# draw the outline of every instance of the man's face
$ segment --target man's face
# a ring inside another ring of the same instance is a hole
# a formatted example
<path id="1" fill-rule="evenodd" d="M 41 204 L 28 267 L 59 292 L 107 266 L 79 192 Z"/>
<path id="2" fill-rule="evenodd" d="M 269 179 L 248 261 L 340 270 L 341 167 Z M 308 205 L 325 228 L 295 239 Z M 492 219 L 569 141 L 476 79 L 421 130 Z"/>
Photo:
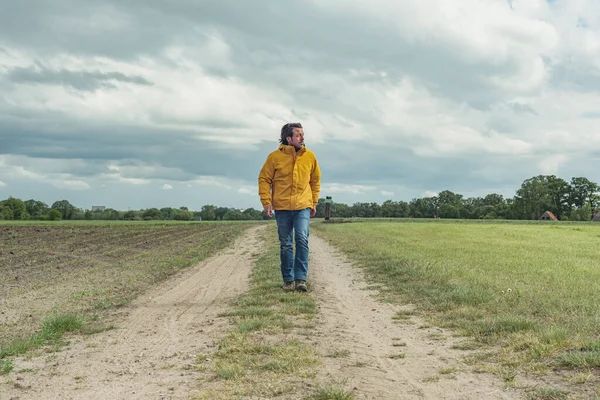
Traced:
<path id="1" fill-rule="evenodd" d="M 288 144 L 289 145 L 293 146 L 298 149 L 299 149 L 303 146 L 304 142 L 304 133 L 303 128 L 293 128 L 293 134 L 292 136 L 287 138 Z"/>

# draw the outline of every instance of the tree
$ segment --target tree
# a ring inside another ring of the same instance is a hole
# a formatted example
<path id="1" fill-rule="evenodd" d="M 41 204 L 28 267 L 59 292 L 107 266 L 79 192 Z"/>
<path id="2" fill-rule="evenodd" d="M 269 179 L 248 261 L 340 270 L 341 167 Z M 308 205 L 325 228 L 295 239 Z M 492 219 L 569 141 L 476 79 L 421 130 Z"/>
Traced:
<path id="1" fill-rule="evenodd" d="M 215 219 L 220 220 L 222 220 L 225 214 L 229 212 L 230 211 L 229 208 L 223 207 L 219 207 L 215 209 Z"/>
<path id="2" fill-rule="evenodd" d="M 145 210 L 142 215 L 143 218 L 147 220 L 157 220 L 161 218 L 161 212 L 159 209 L 155 208 L 152 208 Z"/>
<path id="3" fill-rule="evenodd" d="M 213 205 L 203 205 L 201 209 L 200 216 L 202 220 L 207 221 L 211 221 L 216 219 L 216 211 L 217 207 Z"/>
<path id="4" fill-rule="evenodd" d="M 494 193 L 485 196 L 482 200 L 483 205 L 492 206 L 496 206 L 501 204 L 505 204 L 505 201 L 502 195 Z"/>
<path id="5" fill-rule="evenodd" d="M 239 210 L 231 209 L 225 214 L 224 215 L 222 219 L 225 220 L 244 220 L 245 218 L 243 213 Z"/>
<path id="6" fill-rule="evenodd" d="M 514 201 L 514 206 L 518 212 L 519 217 L 527 219 L 537 219 L 546 211 L 552 211 L 559 219 L 561 215 L 570 213 L 569 199 L 570 187 L 566 181 L 553 175 L 538 175 L 524 181 L 516 194 Z"/>
<path id="7" fill-rule="evenodd" d="M 448 190 L 445 190 L 441 192 L 437 195 L 438 205 L 446 204 L 455 206 L 460 205 L 463 197 L 462 195 L 454 193 Z"/>
<path id="8" fill-rule="evenodd" d="M 432 218 L 436 215 L 438 207 L 437 206 L 437 197 L 426 197 L 424 198 L 417 198 L 412 200 L 409 204 L 409 216 L 416 218 Z"/>
<path id="9" fill-rule="evenodd" d="M 568 215 L 572 208 L 569 203 L 569 197 L 571 190 L 570 185 L 564 180 L 553 175 L 547 176 L 547 182 L 552 202 L 551 207 L 554 211 L 559 220 L 562 215 Z"/>
<path id="10" fill-rule="evenodd" d="M 2 208 L 8 211 L 4 211 L 5 215 L 10 218 L 5 218 L 8 219 L 20 220 L 23 219 L 29 219 L 29 214 L 27 213 L 25 204 L 22 200 L 17 198 L 10 197 L 2 202 Z"/>
<path id="11" fill-rule="evenodd" d="M 184 221 L 188 221 L 193 219 L 193 213 L 187 210 L 184 210 L 180 209 L 180 211 L 176 214 L 174 218 L 175 220 Z"/>
<path id="12" fill-rule="evenodd" d="M 570 201 L 573 206 L 577 208 L 582 208 L 585 204 L 589 205 L 592 212 L 598 207 L 598 202 L 599 198 L 598 193 L 600 189 L 597 183 L 591 181 L 584 177 L 573 177 L 571 180 Z"/>
<path id="13" fill-rule="evenodd" d="M 257 210 L 253 208 L 248 208 L 243 211 L 244 218 L 248 220 L 261 220 L 262 218 L 261 211 Z"/>
<path id="14" fill-rule="evenodd" d="M 439 206 L 438 215 L 440 218 L 444 218 L 455 219 L 460 218 L 460 210 L 457 206 L 445 203 L 444 203 Z"/>
<path id="15" fill-rule="evenodd" d="M 315 216 L 315 218 L 323 218 L 325 217 L 326 199 L 324 198 L 319 198 L 318 200 L 317 207 L 316 205 L 317 210 Z"/>
<path id="16" fill-rule="evenodd" d="M 589 221 L 593 218 L 593 214 L 591 206 L 588 204 L 584 204 L 582 207 L 578 208 L 574 208 L 571 213 L 570 216 L 569 220 L 574 221 Z"/>
<path id="17" fill-rule="evenodd" d="M 52 208 L 49 213 L 48 218 L 49 220 L 54 221 L 61 220 L 62 218 L 61 212 L 57 209 L 56 208 Z"/>
<path id="18" fill-rule="evenodd" d="M 174 219 L 177 214 L 177 210 L 169 207 L 165 207 L 160 209 L 161 218 L 165 220 L 169 220 Z"/>
<path id="19" fill-rule="evenodd" d="M 0 202 L 0 220 L 12 220 L 14 219 L 14 215 L 12 210 L 10 208 L 6 207 L 4 207 Z"/>
<path id="20" fill-rule="evenodd" d="M 402 201 L 398 202 L 390 200 L 386 200 L 381 207 L 381 216 L 385 218 L 398 218 L 407 217 L 409 208 L 408 207 L 408 203 Z"/>
<path id="21" fill-rule="evenodd" d="M 23 202 L 25 203 L 26 210 L 32 219 L 40 219 L 44 215 L 46 215 L 49 211 L 48 205 L 46 203 L 32 199 Z"/>
<path id="22" fill-rule="evenodd" d="M 352 214 L 351 207 L 350 207 L 346 204 L 333 202 L 331 205 L 331 217 L 334 218 L 348 218 L 353 216 Z M 323 218 L 324 216 L 324 210 L 323 212 Z"/>
<path id="23" fill-rule="evenodd" d="M 105 220 L 116 220 L 120 219 L 120 214 L 117 210 L 110 208 L 108 208 L 103 211 L 103 216 Z"/>
<path id="24" fill-rule="evenodd" d="M 75 208 L 69 201 L 62 199 L 64 200 L 57 201 L 52 204 L 51 208 L 60 211 L 62 218 L 63 219 L 68 220 L 72 219 Z"/>

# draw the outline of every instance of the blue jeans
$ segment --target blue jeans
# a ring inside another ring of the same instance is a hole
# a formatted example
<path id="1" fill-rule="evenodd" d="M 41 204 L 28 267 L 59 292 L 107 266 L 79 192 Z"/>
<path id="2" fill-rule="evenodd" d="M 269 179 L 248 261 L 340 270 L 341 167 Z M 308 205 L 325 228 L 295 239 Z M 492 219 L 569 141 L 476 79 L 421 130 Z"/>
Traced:
<path id="1" fill-rule="evenodd" d="M 310 214 L 310 209 L 306 209 L 294 211 L 284 210 L 275 210 L 275 216 L 278 229 L 278 233 L 280 244 L 281 273 L 284 281 L 288 282 L 296 280 L 307 280 L 308 270 L 308 256 L 309 252 L 308 245 Z M 293 237 L 295 235 L 296 253 L 294 258 L 292 242 Z"/>

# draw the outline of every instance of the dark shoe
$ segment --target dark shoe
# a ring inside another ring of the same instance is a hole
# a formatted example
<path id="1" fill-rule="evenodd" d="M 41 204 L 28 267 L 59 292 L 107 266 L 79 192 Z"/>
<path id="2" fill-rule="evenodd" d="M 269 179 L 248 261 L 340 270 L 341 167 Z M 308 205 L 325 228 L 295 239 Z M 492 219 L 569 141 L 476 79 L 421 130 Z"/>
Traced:
<path id="1" fill-rule="evenodd" d="M 294 282 L 292 281 L 288 282 L 284 282 L 283 286 L 282 284 L 282 289 L 285 291 L 293 291 L 294 289 Z"/>
<path id="2" fill-rule="evenodd" d="M 296 280 L 295 282 L 296 286 L 296 290 L 299 291 L 303 292 L 307 292 L 307 286 L 305 281 L 303 280 Z"/>

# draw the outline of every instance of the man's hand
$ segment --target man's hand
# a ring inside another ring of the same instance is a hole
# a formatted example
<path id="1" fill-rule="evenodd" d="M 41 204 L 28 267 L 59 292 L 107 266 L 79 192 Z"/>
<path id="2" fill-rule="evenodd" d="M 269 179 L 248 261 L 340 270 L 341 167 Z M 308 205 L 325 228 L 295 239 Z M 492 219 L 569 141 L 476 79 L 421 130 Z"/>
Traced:
<path id="1" fill-rule="evenodd" d="M 269 218 L 271 218 L 273 214 L 272 211 L 272 205 L 266 205 L 268 206 L 264 206 L 264 210 L 266 214 Z"/>
<path id="2" fill-rule="evenodd" d="M 314 217 L 316 215 L 317 211 L 317 207 L 315 205 L 315 207 L 311 209 L 310 213 L 310 217 Z"/>

